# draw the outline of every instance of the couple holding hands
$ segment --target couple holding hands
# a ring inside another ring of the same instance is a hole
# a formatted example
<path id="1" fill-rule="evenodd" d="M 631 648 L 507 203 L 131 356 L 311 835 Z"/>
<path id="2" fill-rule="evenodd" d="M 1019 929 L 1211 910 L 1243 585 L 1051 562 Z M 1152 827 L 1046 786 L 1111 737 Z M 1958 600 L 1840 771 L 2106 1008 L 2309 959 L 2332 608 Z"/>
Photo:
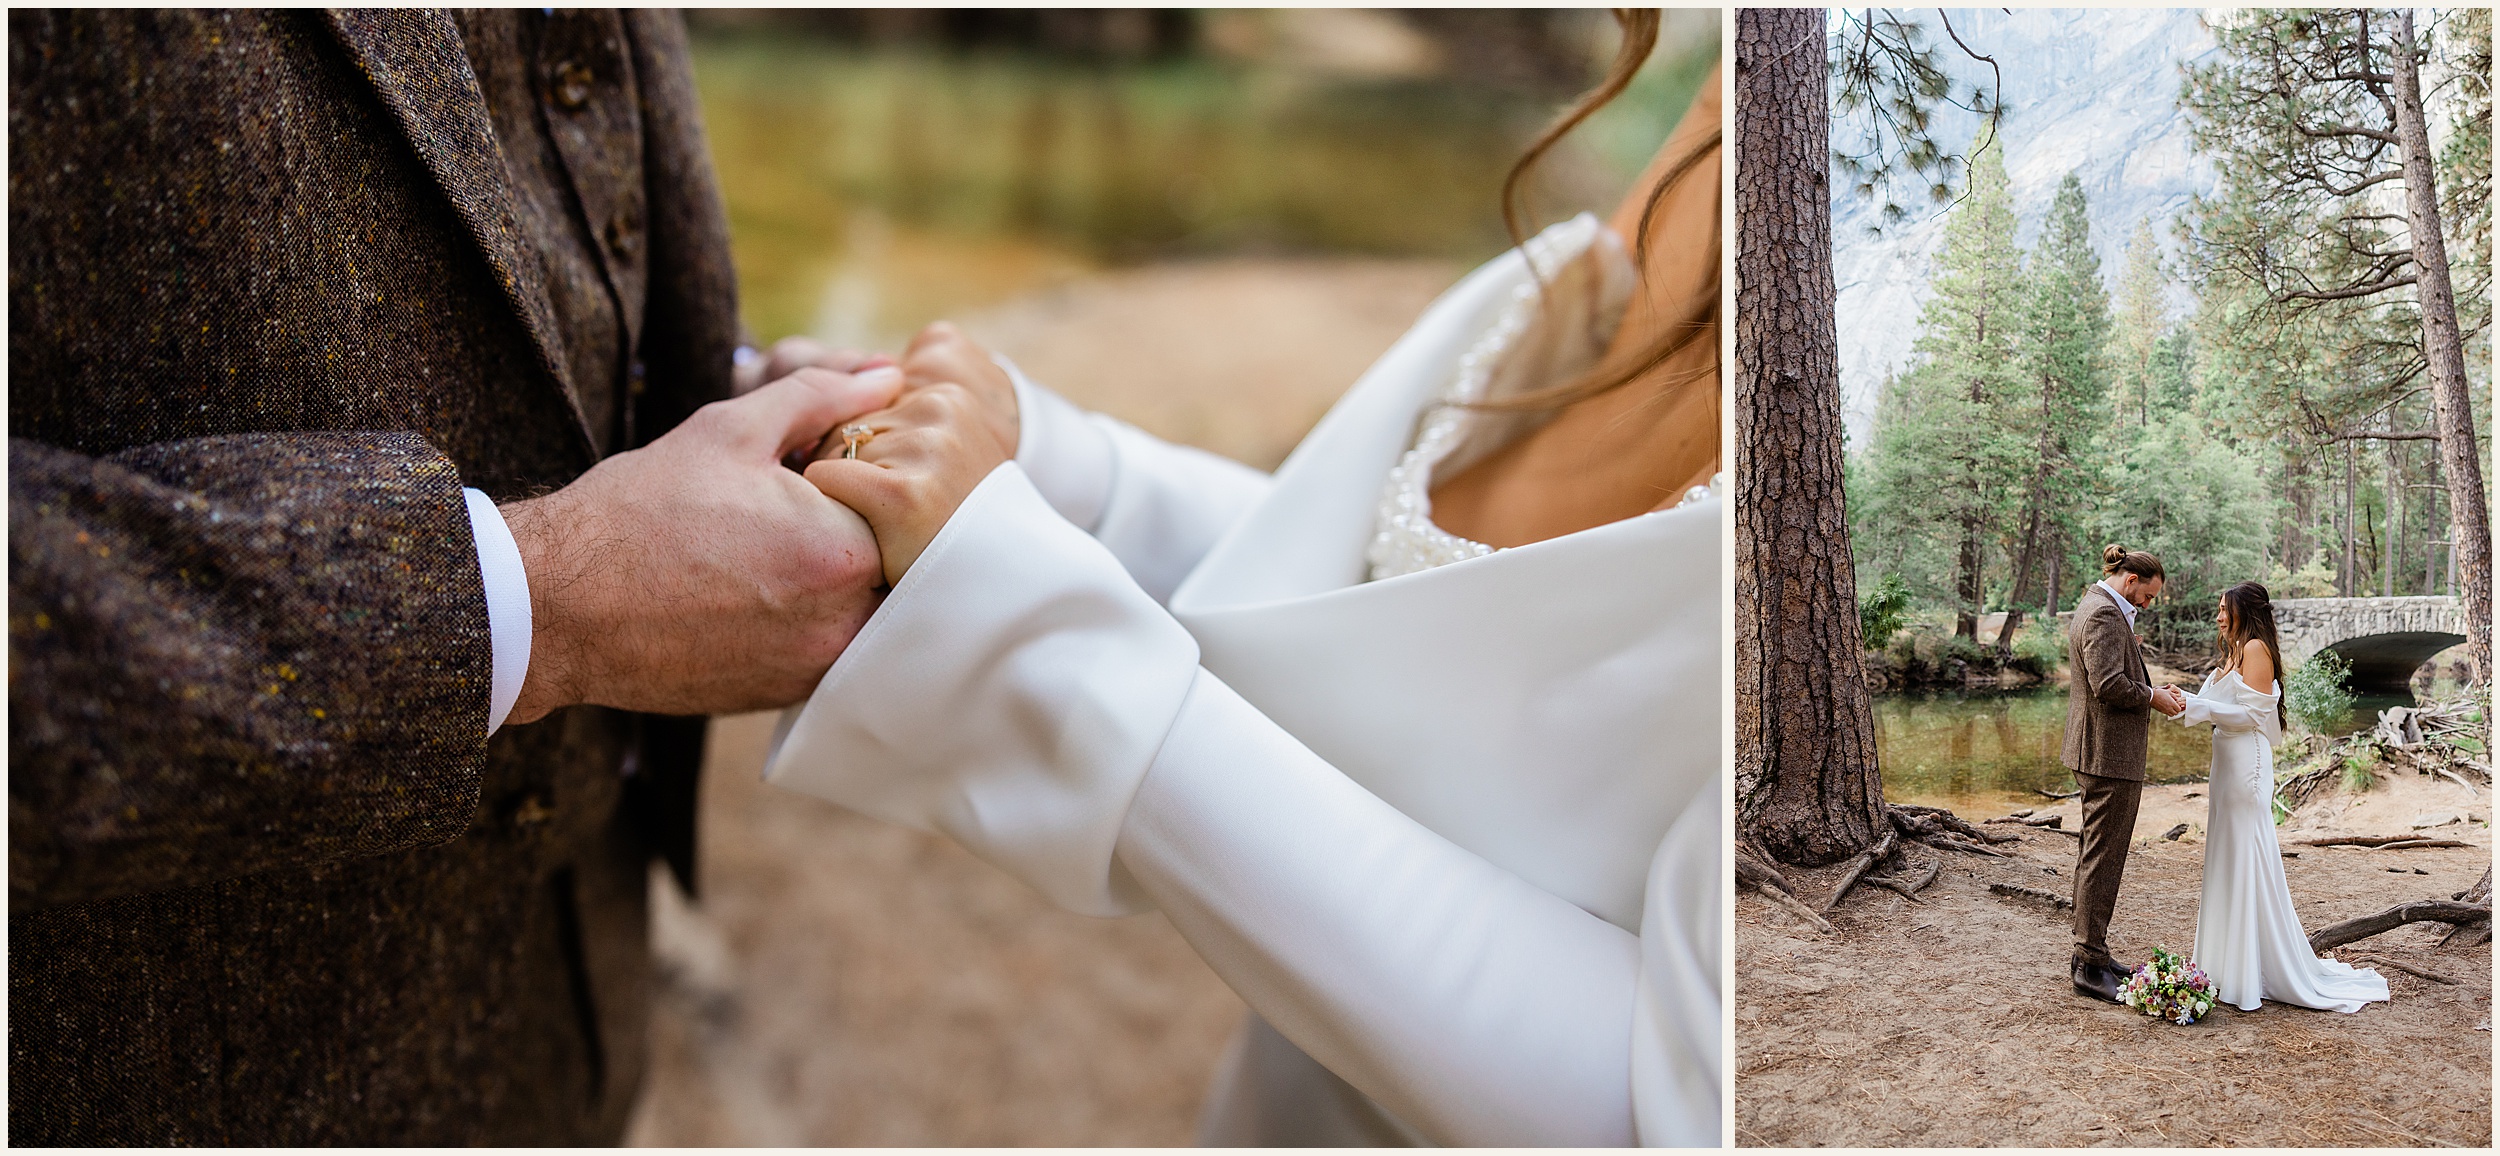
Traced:
<path id="1" fill-rule="evenodd" d="M 1158 908 L 1253 1009 L 1208 1105 L 1201 1138 L 1230 1143 L 1718 1144 L 1724 783 L 1719 748 L 1719 98 L 1714 75 L 1610 224 L 1585 215 L 1551 227 L 1461 280 L 1363 376 L 1272 477 L 1080 410 L 947 326 L 931 326 L 896 361 L 784 341 L 769 357 L 739 350 L 727 245 L 676 19 L 663 13 L 520 11 L 14 13 L 11 26 L 11 1127 L 19 1142 L 607 1142 L 618 1137 L 642 1068 L 644 863 L 665 857 L 693 887 L 692 809 L 704 714 L 786 706 L 769 781 L 955 839 L 1065 908 L 1104 916 Z M 1624 13 L 1624 50 L 1602 85 L 1529 154 L 1624 87 L 1655 41 L 1655 13 Z"/>
<path id="2" fill-rule="evenodd" d="M 2290 898 L 2275 828 L 2273 749 L 2286 734 L 2282 660 L 2272 601 L 2263 584 L 2244 581 L 2222 592 L 2214 615 L 2224 659 L 2194 694 L 2152 683 L 2134 628 L 2135 614 L 2155 601 L 2167 579 L 2159 557 L 2112 544 L 2103 551 L 2104 578 L 2085 590 L 2067 633 L 2072 680 L 2062 756 L 2082 790 L 2071 976 L 2076 993 L 2116 1003 L 2132 967 L 2114 960 L 2105 942 L 2130 847 L 2146 769 L 2150 710 L 2184 725 L 2213 727 L 2202 887 L 2191 959 L 2207 974 L 2220 1001 L 2253 1012 L 2266 1000 L 2349 1013 L 2390 997 L 2388 985 L 2376 972 L 2314 955 Z"/>

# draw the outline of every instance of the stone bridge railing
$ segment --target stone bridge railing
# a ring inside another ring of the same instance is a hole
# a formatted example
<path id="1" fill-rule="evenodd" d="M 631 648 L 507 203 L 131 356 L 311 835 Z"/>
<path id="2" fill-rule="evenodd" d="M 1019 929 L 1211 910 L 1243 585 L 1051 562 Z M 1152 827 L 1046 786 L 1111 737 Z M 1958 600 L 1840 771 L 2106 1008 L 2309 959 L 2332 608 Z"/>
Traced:
<path id="1" fill-rule="evenodd" d="M 2280 644 L 2287 667 L 2295 667 L 2320 650 L 2333 650 L 2352 665 L 2355 688 L 2400 688 L 2420 664 L 2441 650 L 2465 641 L 2463 614 L 2456 599 L 2449 596 L 2410 596 L 2386 598 L 2319 598 L 2278 600 L 2274 603 Z"/>

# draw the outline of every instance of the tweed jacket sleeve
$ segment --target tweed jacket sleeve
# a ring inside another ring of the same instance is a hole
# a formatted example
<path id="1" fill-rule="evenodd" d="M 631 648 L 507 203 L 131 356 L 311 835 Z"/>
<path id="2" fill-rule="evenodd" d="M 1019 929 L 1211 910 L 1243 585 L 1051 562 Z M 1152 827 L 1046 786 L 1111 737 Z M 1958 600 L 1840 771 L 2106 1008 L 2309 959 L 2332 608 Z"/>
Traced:
<path id="1" fill-rule="evenodd" d="M 2127 659 L 2139 646 L 2122 613 L 2112 604 L 2104 603 L 2088 616 L 2083 624 L 2082 651 L 2093 697 L 2108 709 L 2140 709 L 2149 707 L 2152 697 L 2152 686 L 2133 677 L 2134 664 Z"/>
<path id="2" fill-rule="evenodd" d="M 413 432 L 231 434 L 161 442 L 94 457 L 16 437 L 9 447 L 10 885 L 12 910 L 198 885 L 284 866 L 363 856 L 453 839 L 470 825 L 480 796 L 492 662 L 489 622 L 460 481 L 450 461 Z"/>

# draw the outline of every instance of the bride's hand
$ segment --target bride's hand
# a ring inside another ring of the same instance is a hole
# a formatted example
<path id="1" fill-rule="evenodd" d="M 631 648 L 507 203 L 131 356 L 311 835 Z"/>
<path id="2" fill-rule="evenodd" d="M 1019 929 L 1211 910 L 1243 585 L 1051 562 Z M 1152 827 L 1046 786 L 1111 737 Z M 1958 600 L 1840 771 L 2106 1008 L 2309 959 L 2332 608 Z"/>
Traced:
<path id="1" fill-rule="evenodd" d="M 999 444 L 1002 453 L 1011 459 L 1016 453 L 1020 436 L 1019 415 L 1013 383 L 988 350 L 942 320 L 925 327 L 908 346 L 901 363 L 907 388 L 945 382 L 962 386 L 973 406 L 969 414 L 981 422 Z"/>
<path id="2" fill-rule="evenodd" d="M 877 541 L 888 586 L 898 583 L 973 488 L 1014 453 L 1013 442 L 1000 443 L 992 410 L 973 388 L 948 379 L 910 387 L 890 408 L 863 415 L 835 433 L 805 470 L 805 477 L 823 493 L 860 514 L 867 521 Z M 855 457 L 843 458 L 846 444 L 856 444 Z"/>

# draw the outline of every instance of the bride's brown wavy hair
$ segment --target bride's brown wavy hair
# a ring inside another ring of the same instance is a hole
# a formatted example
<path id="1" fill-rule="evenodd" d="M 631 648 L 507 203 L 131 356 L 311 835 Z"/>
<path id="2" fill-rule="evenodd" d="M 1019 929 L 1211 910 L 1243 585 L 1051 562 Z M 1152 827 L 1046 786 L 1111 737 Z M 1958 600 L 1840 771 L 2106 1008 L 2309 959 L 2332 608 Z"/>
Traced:
<path id="1" fill-rule="evenodd" d="M 2268 652 L 2275 672 L 2278 695 L 2278 721 L 2280 726 L 2288 728 L 2287 698 L 2288 682 L 2280 654 L 2278 632 L 2268 589 L 2258 582 L 2246 581 L 2226 589 L 2221 596 L 2228 622 L 2220 633 L 2227 666 L 2237 670 L 2244 645 L 2251 640 L 2261 641 Z"/>
<path id="2" fill-rule="evenodd" d="M 1682 385 L 1719 378 L 1720 262 L 1714 258 L 1684 296 L 1662 299 L 1660 313 L 1671 319 L 1654 341 L 1605 359 L 1578 377 L 1502 400 L 1475 403 L 1478 409 L 1516 412 L 1558 409 L 1629 384 L 1697 344 L 1712 351 L 1707 365 L 1660 383 L 1661 396 Z M 1500 195 L 1504 224 L 1515 247 L 1525 243 L 1525 184 L 1530 171 L 1564 136 L 1622 93 L 1654 52 L 1662 17 L 1659 9 L 1611 9 L 1622 38 L 1617 52 L 1600 82 L 1576 100 L 1534 138 L 1506 176 Z M 1644 208 L 1633 244 L 1634 263 L 1646 277 L 1652 222 L 1668 195 L 1719 155 L 1723 133 L 1720 124 L 1694 132 L 1666 168 Z M 1721 234 L 1718 189 L 1714 183 L 1708 243 L 1713 254 L 1720 252 Z"/>

